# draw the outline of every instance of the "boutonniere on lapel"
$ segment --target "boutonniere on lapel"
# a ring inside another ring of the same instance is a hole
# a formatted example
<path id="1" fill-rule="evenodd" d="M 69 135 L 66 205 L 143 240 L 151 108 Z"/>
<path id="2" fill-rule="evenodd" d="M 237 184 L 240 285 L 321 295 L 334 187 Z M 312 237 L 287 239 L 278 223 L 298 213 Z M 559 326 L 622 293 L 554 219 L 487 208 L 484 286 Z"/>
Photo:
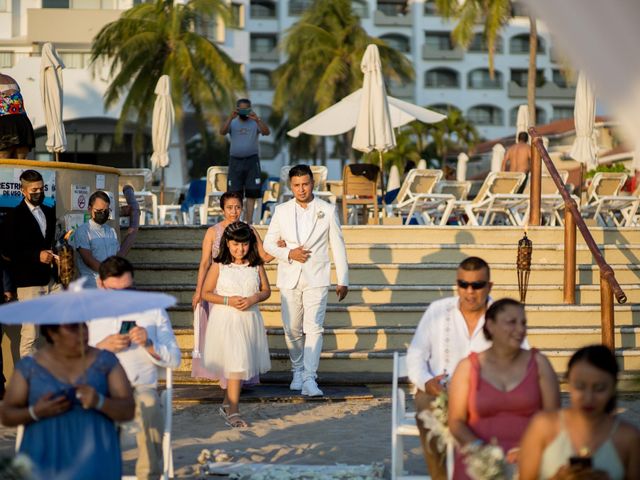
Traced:
<path id="1" fill-rule="evenodd" d="M 325 213 L 322 211 L 318 211 L 316 214 L 317 218 L 320 219 L 324 218 L 325 217 Z"/>

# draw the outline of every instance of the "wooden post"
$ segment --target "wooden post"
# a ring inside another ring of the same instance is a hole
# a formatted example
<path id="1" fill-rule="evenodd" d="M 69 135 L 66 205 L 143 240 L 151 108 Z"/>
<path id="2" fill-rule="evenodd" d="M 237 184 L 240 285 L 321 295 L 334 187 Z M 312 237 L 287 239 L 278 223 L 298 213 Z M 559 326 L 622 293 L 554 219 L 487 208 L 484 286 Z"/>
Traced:
<path id="1" fill-rule="evenodd" d="M 604 275 L 600 275 L 600 282 L 601 304 L 601 338 L 602 344 L 606 346 L 613 351 L 615 351 L 614 326 L 614 313 L 613 290 L 611 284 Z"/>
<path id="2" fill-rule="evenodd" d="M 574 218 L 568 205 L 565 206 L 564 223 L 565 227 L 564 234 L 564 304 L 576 304 L 576 224 Z"/>
<path id="3" fill-rule="evenodd" d="M 540 213 L 541 207 L 541 178 L 542 162 L 540 154 L 538 150 L 535 146 L 535 141 L 542 141 L 538 138 L 532 139 L 531 148 L 531 166 L 529 182 L 530 182 L 530 214 L 529 225 L 538 226 L 541 224 L 541 217 Z"/>

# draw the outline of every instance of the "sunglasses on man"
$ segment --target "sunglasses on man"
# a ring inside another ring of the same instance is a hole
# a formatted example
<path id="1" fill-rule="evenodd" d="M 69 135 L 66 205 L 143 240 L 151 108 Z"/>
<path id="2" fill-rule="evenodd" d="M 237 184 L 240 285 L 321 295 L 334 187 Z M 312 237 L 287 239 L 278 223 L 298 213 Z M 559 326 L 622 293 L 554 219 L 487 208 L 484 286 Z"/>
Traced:
<path id="1" fill-rule="evenodd" d="M 479 290 L 484 288 L 488 285 L 489 281 L 481 281 L 469 282 L 462 280 L 458 279 L 457 282 L 457 286 L 462 289 L 465 290 L 469 288 L 470 287 L 474 290 Z"/>

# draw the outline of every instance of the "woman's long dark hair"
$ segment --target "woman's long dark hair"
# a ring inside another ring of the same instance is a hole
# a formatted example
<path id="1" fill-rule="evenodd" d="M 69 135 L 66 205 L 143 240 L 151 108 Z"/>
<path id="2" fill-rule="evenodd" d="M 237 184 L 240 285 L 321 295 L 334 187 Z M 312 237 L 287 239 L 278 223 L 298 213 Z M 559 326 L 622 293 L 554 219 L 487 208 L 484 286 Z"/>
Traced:
<path id="1" fill-rule="evenodd" d="M 249 250 L 245 259 L 252 267 L 262 265 L 263 261 L 260 256 L 257 245 L 257 240 L 253 231 L 249 225 L 240 221 L 229 224 L 225 229 L 220 244 L 220 252 L 213 261 L 227 265 L 233 263 L 234 259 L 231 253 L 227 243 L 231 240 L 241 243 L 249 243 Z"/>
<path id="2" fill-rule="evenodd" d="M 576 363 L 585 362 L 594 367 L 609 374 L 613 379 L 615 384 L 617 384 L 619 368 L 616 358 L 612 351 L 604 345 L 590 345 L 582 348 L 576 351 L 570 359 L 568 365 L 567 377 Z M 610 413 L 615 409 L 617 398 L 615 393 L 605 407 L 605 412 Z"/>

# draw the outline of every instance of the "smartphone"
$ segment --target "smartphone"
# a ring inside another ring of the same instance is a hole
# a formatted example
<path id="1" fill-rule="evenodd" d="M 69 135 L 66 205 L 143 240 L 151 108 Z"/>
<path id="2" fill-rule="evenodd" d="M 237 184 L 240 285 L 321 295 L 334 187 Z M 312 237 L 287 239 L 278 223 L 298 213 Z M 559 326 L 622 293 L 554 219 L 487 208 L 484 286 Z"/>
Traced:
<path id="1" fill-rule="evenodd" d="M 592 461 L 591 457 L 587 456 L 573 456 L 569 458 L 569 465 L 572 466 L 579 466 L 583 468 L 591 468 L 592 466 Z"/>
<path id="2" fill-rule="evenodd" d="M 131 329 L 135 327 L 136 326 L 136 322 L 134 321 L 130 321 L 126 320 L 122 322 L 119 333 L 124 335 L 128 335 Z"/>

